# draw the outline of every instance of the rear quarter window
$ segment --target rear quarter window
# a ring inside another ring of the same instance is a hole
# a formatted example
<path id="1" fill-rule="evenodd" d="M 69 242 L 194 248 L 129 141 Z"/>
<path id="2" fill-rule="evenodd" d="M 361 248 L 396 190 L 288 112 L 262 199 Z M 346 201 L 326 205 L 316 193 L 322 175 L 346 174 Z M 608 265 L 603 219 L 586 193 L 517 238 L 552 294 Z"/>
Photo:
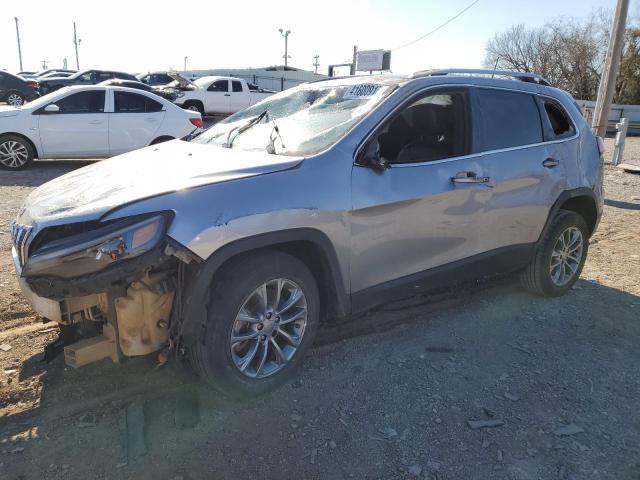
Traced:
<path id="1" fill-rule="evenodd" d="M 535 144 L 543 142 L 543 133 L 540 115 L 536 101 L 532 94 L 487 88 L 477 88 L 476 93 L 478 114 L 476 116 L 476 130 L 479 136 L 478 143 L 478 151 L 488 151 Z"/>
<path id="2" fill-rule="evenodd" d="M 575 128 L 567 113 L 559 104 L 554 101 L 546 99 L 542 99 L 545 113 L 549 121 L 551 132 L 551 140 L 561 139 L 573 136 L 575 133 Z"/>

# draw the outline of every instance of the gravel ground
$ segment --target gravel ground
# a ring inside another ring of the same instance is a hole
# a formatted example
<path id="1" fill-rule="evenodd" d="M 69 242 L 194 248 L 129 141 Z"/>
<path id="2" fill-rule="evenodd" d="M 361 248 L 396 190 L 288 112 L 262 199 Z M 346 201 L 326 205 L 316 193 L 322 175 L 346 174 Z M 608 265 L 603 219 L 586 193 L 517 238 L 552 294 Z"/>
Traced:
<path id="1" fill-rule="evenodd" d="M 592 243 L 582 278 L 568 296 L 546 300 L 523 293 L 511 278 L 387 305 L 351 321 L 324 329 L 298 380 L 265 397 L 239 403 L 229 402 L 204 387 L 180 364 L 156 369 L 152 358 L 132 359 L 117 367 L 105 360 L 78 370 L 67 369 L 60 358 L 49 364 L 41 363 L 41 348 L 56 335 L 50 324 L 41 324 L 19 294 L 11 266 L 8 227 L 25 196 L 34 187 L 78 166 L 78 162 L 44 162 L 23 173 L 0 173 L 0 193 L 4 207 L 0 212 L 0 344 L 12 349 L 0 352 L 0 478 L 17 479 L 133 478 L 138 479 L 298 479 L 636 479 L 640 478 L 640 371 L 640 314 L 640 177 L 606 166 L 606 212 Z M 625 156 L 640 160 L 640 139 L 628 139 Z M 144 412 L 144 428 L 136 418 L 135 411 Z M 144 443 L 137 442 L 134 432 L 144 432 Z"/>

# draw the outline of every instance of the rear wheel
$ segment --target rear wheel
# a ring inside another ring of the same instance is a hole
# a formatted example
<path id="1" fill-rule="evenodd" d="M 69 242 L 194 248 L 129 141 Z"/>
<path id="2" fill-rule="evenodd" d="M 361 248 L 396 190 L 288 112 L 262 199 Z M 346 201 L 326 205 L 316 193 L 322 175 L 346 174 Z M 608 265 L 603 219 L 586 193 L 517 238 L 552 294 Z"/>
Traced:
<path id="1" fill-rule="evenodd" d="M 554 219 L 547 233 L 538 246 L 531 262 L 522 274 L 521 280 L 524 287 L 532 293 L 545 296 L 558 296 L 567 292 L 578 279 L 587 257 L 588 247 L 589 230 L 583 217 L 573 211 L 561 210 Z"/>
<path id="2" fill-rule="evenodd" d="M 232 396 L 254 396 L 270 391 L 294 376 L 306 351 L 312 346 L 319 320 L 319 297 L 317 284 L 311 272 L 299 259 L 278 251 L 265 251 L 244 257 L 227 265 L 214 281 L 211 287 L 206 333 L 203 338 L 195 341 L 190 351 L 191 364 L 207 383 Z"/>
<path id="3" fill-rule="evenodd" d="M 5 169 L 16 170 L 22 169 L 28 166 L 33 160 L 35 153 L 31 144 L 22 137 L 14 135 L 4 135 L 0 137 L 0 167 Z"/>
<path id="4" fill-rule="evenodd" d="M 24 95 L 19 92 L 15 91 L 11 92 L 9 92 L 6 97 L 5 100 L 7 104 L 15 107 L 19 107 L 25 104 L 26 102 Z"/>

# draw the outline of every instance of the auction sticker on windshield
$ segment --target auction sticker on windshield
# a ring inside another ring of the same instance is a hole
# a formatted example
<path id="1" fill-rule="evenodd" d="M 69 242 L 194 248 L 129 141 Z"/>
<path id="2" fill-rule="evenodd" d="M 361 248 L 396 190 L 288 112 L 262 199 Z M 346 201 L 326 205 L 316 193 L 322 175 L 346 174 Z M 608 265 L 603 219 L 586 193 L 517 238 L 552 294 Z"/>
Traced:
<path id="1" fill-rule="evenodd" d="M 358 85 L 354 85 L 348 88 L 344 93 L 343 98 L 348 99 L 356 99 L 369 98 L 374 96 L 379 89 L 380 85 L 370 84 L 360 84 Z"/>

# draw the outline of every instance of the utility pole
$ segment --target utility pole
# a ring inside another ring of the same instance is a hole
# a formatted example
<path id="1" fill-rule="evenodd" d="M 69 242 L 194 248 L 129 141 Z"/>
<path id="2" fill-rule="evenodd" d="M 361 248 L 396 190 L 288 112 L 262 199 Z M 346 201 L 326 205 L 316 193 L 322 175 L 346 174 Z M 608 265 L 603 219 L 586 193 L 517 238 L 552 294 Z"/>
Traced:
<path id="1" fill-rule="evenodd" d="M 356 76 L 357 60 L 357 55 L 358 49 L 357 45 L 354 45 L 353 50 L 353 58 L 350 71 L 350 75 L 354 76 L 355 74 Z"/>
<path id="2" fill-rule="evenodd" d="M 604 68 L 601 76 L 597 99 L 592 124 L 592 128 L 598 136 L 605 138 L 607 128 L 609 111 L 611 106 L 615 89 L 616 78 L 619 70 L 619 66 L 623 48 L 626 19 L 628 10 L 629 0 L 618 0 Z"/>
<path id="3" fill-rule="evenodd" d="M 19 29 L 19 25 L 18 23 L 19 21 L 17 17 L 14 17 L 15 22 L 16 26 L 17 41 L 19 58 L 20 71 L 23 71 L 22 55 L 21 51 L 20 34 Z"/>
<path id="4" fill-rule="evenodd" d="M 315 73 L 317 73 L 318 72 L 319 62 L 318 63 L 319 55 L 317 54 L 313 57 L 315 61 L 313 64 L 313 65 L 315 68 Z"/>
<path id="5" fill-rule="evenodd" d="M 48 61 L 46 60 L 41 60 L 42 64 L 42 69 L 45 70 L 46 70 L 48 65 Z"/>
<path id="6" fill-rule="evenodd" d="M 184 57 L 184 67 L 183 71 L 186 72 L 187 68 L 187 58 L 189 57 L 185 56 Z"/>
<path id="7" fill-rule="evenodd" d="M 290 58 L 288 54 L 288 37 L 291 32 L 292 31 L 288 30 L 284 31 L 283 29 L 279 29 L 280 34 L 284 37 L 285 41 L 284 65 L 286 68 L 288 64 L 288 58 Z"/>
<path id="8" fill-rule="evenodd" d="M 77 39 L 76 28 L 76 24 L 77 23 L 73 22 L 74 36 L 74 38 L 73 42 L 75 47 L 76 63 L 76 68 L 79 72 L 80 69 L 79 62 L 78 47 L 81 42 L 81 39 Z"/>

